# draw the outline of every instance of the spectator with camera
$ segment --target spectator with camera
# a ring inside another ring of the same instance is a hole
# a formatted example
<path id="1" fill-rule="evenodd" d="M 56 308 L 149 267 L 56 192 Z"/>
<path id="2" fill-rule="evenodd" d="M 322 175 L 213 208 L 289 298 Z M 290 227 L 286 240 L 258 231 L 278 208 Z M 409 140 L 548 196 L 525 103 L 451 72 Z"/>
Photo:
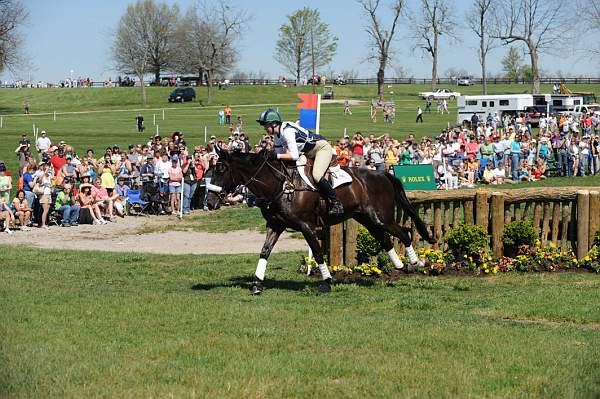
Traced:
<path id="1" fill-rule="evenodd" d="M 47 222 L 52 199 L 51 197 L 53 186 L 52 178 L 53 180 L 52 166 L 44 162 L 41 162 L 38 170 L 34 177 L 33 191 L 38 198 L 38 201 L 42 210 L 39 227 L 45 229 L 49 229 Z"/>
<path id="2" fill-rule="evenodd" d="M 171 160 L 171 165 L 167 172 L 169 179 L 169 187 L 170 205 L 172 214 L 176 214 L 180 208 L 180 198 L 182 191 L 182 184 L 183 176 L 182 169 L 179 163 L 179 157 L 176 155 L 174 155 Z"/>
<path id="3" fill-rule="evenodd" d="M 30 148 L 31 144 L 26 134 L 23 134 L 20 139 L 17 148 L 15 149 L 15 153 L 19 160 L 19 165 L 21 169 L 27 163 L 27 159 L 30 154 Z"/>

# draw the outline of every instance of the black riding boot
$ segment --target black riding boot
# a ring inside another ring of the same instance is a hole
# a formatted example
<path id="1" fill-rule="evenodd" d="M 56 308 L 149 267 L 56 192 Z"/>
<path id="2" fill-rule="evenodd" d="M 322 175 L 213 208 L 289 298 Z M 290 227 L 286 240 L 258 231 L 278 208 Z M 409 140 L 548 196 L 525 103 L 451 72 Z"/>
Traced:
<path id="1" fill-rule="evenodd" d="M 334 216 L 341 216 L 344 212 L 343 206 L 341 202 L 337 197 L 335 191 L 330 184 L 325 178 L 321 178 L 321 179 L 317 184 L 320 193 L 328 199 L 330 204 L 329 215 Z"/>

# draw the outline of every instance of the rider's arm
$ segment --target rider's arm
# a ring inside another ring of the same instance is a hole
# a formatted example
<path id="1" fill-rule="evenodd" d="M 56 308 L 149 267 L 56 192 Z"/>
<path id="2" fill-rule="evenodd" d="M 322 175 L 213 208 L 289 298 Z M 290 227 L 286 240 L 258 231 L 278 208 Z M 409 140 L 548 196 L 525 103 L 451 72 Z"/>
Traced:
<path id="1" fill-rule="evenodd" d="M 279 160 L 290 161 L 296 161 L 299 157 L 299 152 L 298 148 L 296 144 L 296 138 L 295 133 L 293 129 L 284 129 L 281 133 L 281 138 L 285 148 L 287 152 L 278 154 L 277 157 Z"/>

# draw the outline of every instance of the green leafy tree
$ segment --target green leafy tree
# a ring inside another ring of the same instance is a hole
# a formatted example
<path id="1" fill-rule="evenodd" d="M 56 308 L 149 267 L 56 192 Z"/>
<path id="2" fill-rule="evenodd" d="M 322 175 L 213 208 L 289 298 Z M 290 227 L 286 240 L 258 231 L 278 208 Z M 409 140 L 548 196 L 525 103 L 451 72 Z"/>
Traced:
<path id="1" fill-rule="evenodd" d="M 319 10 L 307 8 L 298 10 L 293 14 L 288 16 L 288 21 L 279 27 L 279 36 L 276 46 L 274 58 L 291 73 L 295 76 L 296 82 L 300 82 L 300 77 L 312 68 L 320 68 L 330 63 L 337 50 L 337 44 L 338 38 L 329 32 L 329 26 L 320 19 Z"/>
<path id="2" fill-rule="evenodd" d="M 505 76 L 507 79 L 515 81 L 521 79 L 522 58 L 517 48 L 510 46 L 507 53 L 501 62 Z"/>

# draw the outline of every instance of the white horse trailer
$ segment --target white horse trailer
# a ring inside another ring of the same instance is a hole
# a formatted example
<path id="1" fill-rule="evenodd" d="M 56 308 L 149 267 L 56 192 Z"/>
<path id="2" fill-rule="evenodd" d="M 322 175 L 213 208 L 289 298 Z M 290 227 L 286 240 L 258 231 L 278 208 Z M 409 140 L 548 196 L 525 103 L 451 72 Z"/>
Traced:
<path id="1" fill-rule="evenodd" d="M 526 111 L 528 107 L 534 107 L 533 96 L 529 94 L 514 94 L 510 95 L 491 95 L 469 96 L 459 96 L 457 102 L 457 124 L 460 125 L 465 121 L 470 123 L 472 115 L 476 113 L 481 120 L 485 120 L 488 114 L 494 115 L 497 113 L 500 118 L 504 114 L 515 114 Z"/>

